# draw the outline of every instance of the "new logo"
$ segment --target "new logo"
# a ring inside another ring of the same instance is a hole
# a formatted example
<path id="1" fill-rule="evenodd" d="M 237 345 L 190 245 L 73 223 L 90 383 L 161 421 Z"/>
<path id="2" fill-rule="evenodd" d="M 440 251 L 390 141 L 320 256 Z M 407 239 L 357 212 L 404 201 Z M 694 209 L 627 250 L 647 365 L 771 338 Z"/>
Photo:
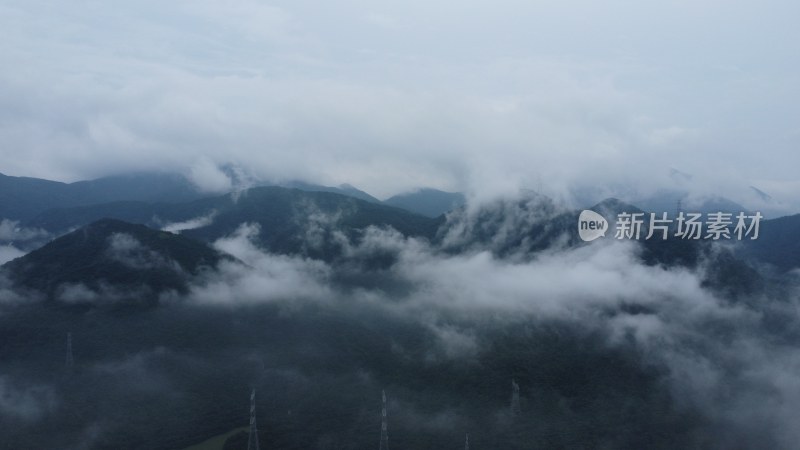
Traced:
<path id="1" fill-rule="evenodd" d="M 602 236 L 604 236 L 608 228 L 608 223 L 604 217 L 594 211 L 588 210 L 583 210 L 580 214 L 578 222 L 579 228 L 579 235 L 582 240 L 587 242 L 592 241 Z"/>

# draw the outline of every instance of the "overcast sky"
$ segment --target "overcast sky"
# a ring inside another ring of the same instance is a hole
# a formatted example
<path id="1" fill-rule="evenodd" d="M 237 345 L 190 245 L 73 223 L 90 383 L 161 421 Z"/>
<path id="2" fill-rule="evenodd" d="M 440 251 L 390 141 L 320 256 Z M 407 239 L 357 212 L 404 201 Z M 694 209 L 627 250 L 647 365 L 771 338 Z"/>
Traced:
<path id="1" fill-rule="evenodd" d="M 236 163 L 265 178 L 302 178 L 326 184 L 351 183 L 379 197 L 420 186 L 493 194 L 542 185 L 554 191 L 579 184 L 590 186 L 616 183 L 657 186 L 668 182 L 669 167 L 681 169 L 724 195 L 726 189 L 754 185 L 787 202 L 800 194 L 800 50 L 800 3 L 789 1 L 557 1 L 307 1 L 72 1 L 5 0 L 0 7 L 0 172 L 69 181 L 128 171 L 159 168 L 183 171 L 208 163 Z"/>

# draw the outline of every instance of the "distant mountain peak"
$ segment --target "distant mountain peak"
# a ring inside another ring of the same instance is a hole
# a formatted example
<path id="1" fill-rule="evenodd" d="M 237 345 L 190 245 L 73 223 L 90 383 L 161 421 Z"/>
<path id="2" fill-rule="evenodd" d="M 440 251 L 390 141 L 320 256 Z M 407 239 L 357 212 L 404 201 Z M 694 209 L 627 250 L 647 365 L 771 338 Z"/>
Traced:
<path id="1" fill-rule="evenodd" d="M 766 203 L 771 203 L 773 202 L 773 198 L 772 196 L 757 188 L 753 186 L 749 186 L 749 187 L 758 197 L 758 198 Z"/>
<path id="2" fill-rule="evenodd" d="M 462 206 L 466 203 L 466 198 L 462 193 L 441 191 L 437 189 L 422 187 L 406 193 L 396 195 L 384 201 L 385 204 L 405 209 L 409 211 L 429 217 L 437 217 L 447 212 L 458 208 Z"/>
<path id="3" fill-rule="evenodd" d="M 613 197 L 602 200 L 589 209 L 599 212 L 612 212 L 616 214 L 623 212 L 635 213 L 642 212 L 642 210 L 634 205 Z"/>
<path id="4" fill-rule="evenodd" d="M 348 196 L 374 203 L 380 203 L 380 200 L 369 194 L 347 183 L 341 184 L 337 187 L 327 186 L 315 184 L 299 180 L 295 180 L 279 184 L 282 187 L 292 188 L 312 192 L 330 192 Z"/>
<path id="5" fill-rule="evenodd" d="M 676 181 L 681 183 L 690 182 L 693 180 L 693 175 L 686 173 L 674 168 L 670 168 L 669 173 L 670 178 Z"/>
<path id="6" fill-rule="evenodd" d="M 66 183 L 34 178 L 22 177 L 0 176 L 0 218 L 15 220 L 27 220 L 50 209 L 83 206 L 102 203 L 126 201 L 163 202 L 169 203 L 194 200 L 202 196 L 187 178 L 177 173 L 161 172 L 135 172 L 104 177 L 91 180 Z"/>

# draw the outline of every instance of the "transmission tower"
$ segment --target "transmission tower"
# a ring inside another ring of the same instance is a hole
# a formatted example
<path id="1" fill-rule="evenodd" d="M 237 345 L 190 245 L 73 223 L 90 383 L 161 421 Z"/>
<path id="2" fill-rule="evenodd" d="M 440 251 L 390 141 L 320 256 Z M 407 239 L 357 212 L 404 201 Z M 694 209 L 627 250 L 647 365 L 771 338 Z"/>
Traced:
<path id="1" fill-rule="evenodd" d="M 72 347 L 72 336 L 71 332 L 68 332 L 67 335 L 66 358 L 65 365 L 68 370 L 72 369 L 74 365 L 74 361 Z"/>
<path id="2" fill-rule="evenodd" d="M 465 450 L 469 450 L 469 435 L 467 432 L 466 436 L 465 445 Z"/>
<path id="3" fill-rule="evenodd" d="M 250 425 L 247 450 L 260 450 L 256 420 L 255 393 L 255 389 L 251 390 L 250 403 Z"/>
<path id="4" fill-rule="evenodd" d="M 520 402 L 519 386 L 513 378 L 512 381 L 512 392 L 511 403 L 510 408 L 513 415 L 519 415 L 520 411 L 521 411 Z"/>
<path id="5" fill-rule="evenodd" d="M 381 419 L 382 417 L 381 426 L 381 430 L 380 443 L 379 450 L 388 450 L 388 437 L 387 416 L 386 399 L 385 390 L 382 390 L 382 402 Z"/>

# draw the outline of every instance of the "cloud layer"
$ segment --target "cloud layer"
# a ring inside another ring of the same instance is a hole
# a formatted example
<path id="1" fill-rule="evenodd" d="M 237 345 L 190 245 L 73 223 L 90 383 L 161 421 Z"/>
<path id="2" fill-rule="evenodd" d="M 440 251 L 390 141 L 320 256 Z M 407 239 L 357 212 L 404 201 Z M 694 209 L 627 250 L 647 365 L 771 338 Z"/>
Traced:
<path id="1" fill-rule="evenodd" d="M 795 206 L 797 151 L 797 66 L 784 49 L 799 33 L 788 18 L 798 15 L 796 4 L 778 0 L 759 5 L 669 2 L 652 9 L 615 1 L 601 5 L 579 0 L 551 5 L 516 2 L 425 3 L 366 5 L 352 0 L 324 6 L 304 1 L 267 4 L 251 0 L 204 2 L 69 4 L 46 1 L 4 2 L 0 18 L 6 37 L 0 49 L 2 114 L 3 172 L 70 180 L 138 169 L 175 168 L 198 180 L 209 192 L 227 188 L 228 182 L 213 165 L 231 162 L 270 179 L 302 178 L 328 184 L 352 183 L 381 197 L 418 186 L 430 186 L 488 196 L 541 186 L 554 195 L 576 186 L 621 185 L 642 189 L 668 186 L 670 166 L 694 174 L 699 190 L 740 197 L 752 184 Z"/>
<path id="2" fill-rule="evenodd" d="M 100 439 L 127 439 L 137 428 L 122 429 L 109 417 L 123 418 L 142 396 L 153 400 L 153 419 L 169 420 L 171 406 L 154 401 L 162 395 L 174 395 L 173 405 L 193 406 L 199 424 L 240 423 L 233 399 L 227 397 L 206 417 L 207 398 L 192 390 L 229 393 L 230 386 L 257 385 L 269 399 L 268 422 L 294 440 L 301 436 L 280 425 L 296 407 L 298 415 L 328 414 L 339 404 L 341 425 L 334 432 L 321 425 L 314 436 L 358 441 L 345 431 L 371 424 L 362 395 L 389 385 L 394 429 L 438 442 L 473 426 L 485 436 L 508 433 L 514 421 L 507 408 L 508 379 L 514 376 L 523 384 L 525 420 L 537 420 L 525 432 L 542 439 L 554 430 L 576 429 L 573 421 L 623 423 L 637 423 L 601 439 L 610 446 L 629 444 L 659 428 L 671 430 L 672 442 L 711 448 L 755 447 L 766 442 L 776 448 L 791 448 L 798 437 L 793 426 L 800 397 L 798 339 L 798 283 L 790 275 L 773 289 L 732 298 L 706 285 L 705 272 L 717 263 L 712 257 L 693 269 L 644 264 L 636 243 L 613 241 L 575 247 L 561 246 L 531 254 L 498 256 L 492 240 L 454 252 L 385 228 L 369 227 L 357 240 L 335 235 L 343 256 L 331 264 L 304 257 L 272 254 L 255 246 L 258 225 L 242 224 L 236 232 L 214 243 L 217 248 L 237 257 L 194 279 L 186 295 L 168 294 L 159 308 L 146 313 L 109 319 L 110 329 L 81 325 L 79 333 L 107 333 L 100 348 L 86 337 L 80 343 L 83 371 L 80 377 L 103 393 L 83 402 L 111 416 L 74 425 L 90 448 Z M 0 414 L 34 423 L 58 407 L 52 399 L 70 392 L 57 381 L 43 382 L 36 392 L 15 386 L 26 365 L 52 365 L 52 349 L 21 361 L 15 354 L 16 343 L 2 369 L 9 371 L 0 388 L 10 390 Z M 171 266 L 161 255 L 155 255 L 127 235 L 117 234 L 108 240 L 109 251 L 133 267 Z M 16 306 L 11 302 L 0 318 L 24 331 L 25 314 L 52 314 Z M 538 220 L 512 202 L 500 209 L 515 216 L 501 223 L 520 224 Z M 32 320 L 59 329 L 103 312 L 54 320 Z M 336 223 L 336 214 L 311 222 L 309 235 Z M 131 337 L 126 327 L 146 322 L 148 334 Z M 80 297 L 108 304 L 110 291 Z M 298 398 L 316 398 L 323 407 L 302 404 Z M 595 398 L 599 404 L 587 410 L 578 406 Z M 453 215 L 452 221 L 471 220 Z M 625 393 L 614 391 L 625 383 Z"/>

